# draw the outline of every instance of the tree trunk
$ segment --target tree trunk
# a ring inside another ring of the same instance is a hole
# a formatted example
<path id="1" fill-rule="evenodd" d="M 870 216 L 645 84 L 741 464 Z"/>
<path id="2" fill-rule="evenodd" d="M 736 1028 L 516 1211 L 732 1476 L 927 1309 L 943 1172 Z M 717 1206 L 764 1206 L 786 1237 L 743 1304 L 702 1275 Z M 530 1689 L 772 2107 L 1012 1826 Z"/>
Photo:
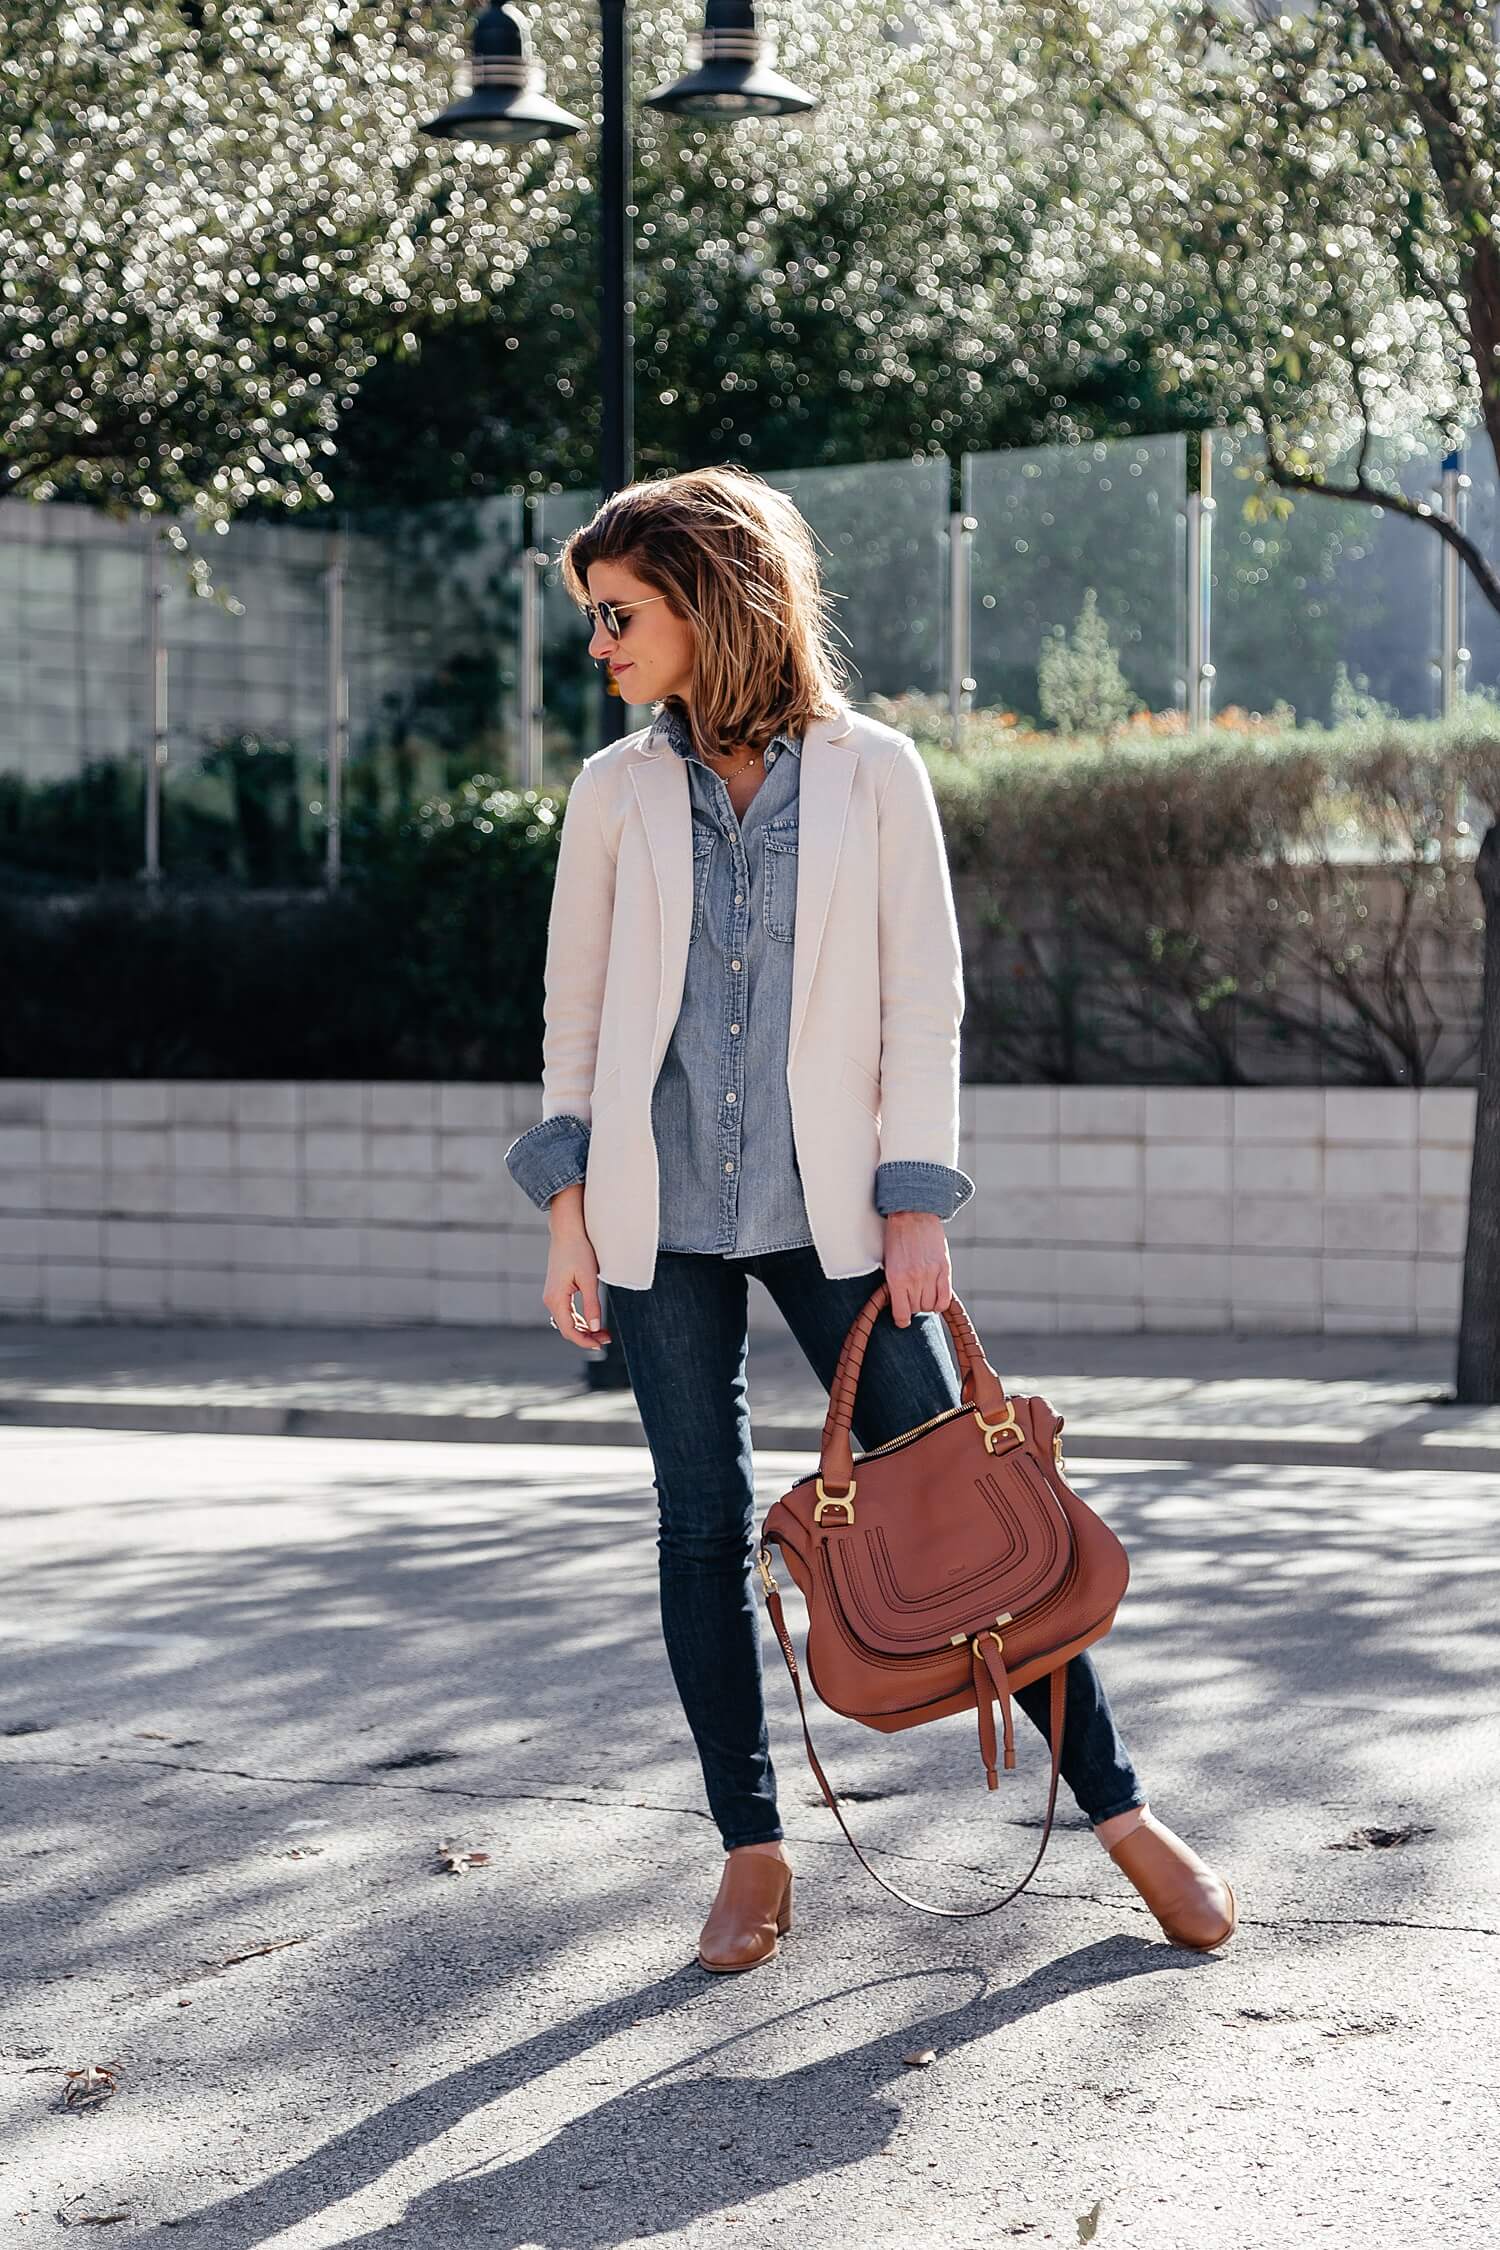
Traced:
<path id="1" fill-rule="evenodd" d="M 1457 1371 L 1457 1397 L 1460 1403 L 1500 1404 L 1500 819 L 1488 828 L 1477 858 L 1476 875 L 1485 910 L 1482 1018 L 1477 1060 L 1478 1079 Z"/>

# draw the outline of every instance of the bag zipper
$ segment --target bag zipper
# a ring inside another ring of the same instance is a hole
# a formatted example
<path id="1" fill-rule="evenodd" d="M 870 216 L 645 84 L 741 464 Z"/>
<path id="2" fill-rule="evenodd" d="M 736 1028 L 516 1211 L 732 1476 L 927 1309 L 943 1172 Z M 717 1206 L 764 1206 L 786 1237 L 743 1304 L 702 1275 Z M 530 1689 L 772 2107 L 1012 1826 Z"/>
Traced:
<path id="1" fill-rule="evenodd" d="M 889 1452 L 911 1442 L 935 1426 L 959 1415 L 974 1412 L 971 1405 L 960 1404 L 945 1410 L 912 1429 L 880 1445 L 854 1457 L 854 1465 Z"/>

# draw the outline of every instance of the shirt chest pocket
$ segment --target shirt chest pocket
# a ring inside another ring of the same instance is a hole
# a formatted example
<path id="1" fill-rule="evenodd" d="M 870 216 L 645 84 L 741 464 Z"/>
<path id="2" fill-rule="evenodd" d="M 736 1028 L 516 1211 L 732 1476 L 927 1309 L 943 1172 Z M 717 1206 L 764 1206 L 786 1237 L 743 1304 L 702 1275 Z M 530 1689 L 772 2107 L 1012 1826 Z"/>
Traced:
<path id="1" fill-rule="evenodd" d="M 690 941 L 698 939 L 704 923 L 707 894 L 717 837 L 712 827 L 703 821 L 695 820 L 693 827 L 693 902 Z"/>
<path id="2" fill-rule="evenodd" d="M 797 814 L 769 823 L 763 834 L 764 873 L 763 888 L 763 910 L 766 929 L 770 937 L 786 943 L 794 941 L 796 920 L 796 896 L 799 860 L 799 823 Z"/>

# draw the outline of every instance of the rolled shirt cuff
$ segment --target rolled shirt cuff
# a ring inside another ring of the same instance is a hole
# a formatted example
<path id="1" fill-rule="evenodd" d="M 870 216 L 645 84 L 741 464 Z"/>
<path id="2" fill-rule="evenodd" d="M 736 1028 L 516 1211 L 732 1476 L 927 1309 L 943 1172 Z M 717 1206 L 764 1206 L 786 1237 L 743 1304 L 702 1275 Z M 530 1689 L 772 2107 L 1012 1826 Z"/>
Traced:
<path id="1" fill-rule="evenodd" d="M 545 1210 L 553 1197 L 564 1188 L 581 1183 L 585 1179 L 591 1126 L 576 1116 L 561 1114 L 541 1121 L 521 1134 L 505 1151 L 505 1163 L 512 1177 L 537 1207 Z"/>
<path id="2" fill-rule="evenodd" d="M 905 1159 L 882 1162 L 877 1168 L 875 1179 L 875 1206 L 882 1216 L 905 1210 L 929 1212 L 947 1221 L 974 1196 L 976 1183 L 964 1172 L 938 1163 Z"/>

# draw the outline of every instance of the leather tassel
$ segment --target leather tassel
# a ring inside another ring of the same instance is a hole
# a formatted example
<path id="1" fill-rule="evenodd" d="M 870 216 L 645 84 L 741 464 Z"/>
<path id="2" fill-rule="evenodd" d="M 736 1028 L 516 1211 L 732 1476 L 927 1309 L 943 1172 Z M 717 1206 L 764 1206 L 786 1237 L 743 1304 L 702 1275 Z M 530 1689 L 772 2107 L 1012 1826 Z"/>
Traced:
<path id="1" fill-rule="evenodd" d="M 1016 1764 L 1009 1680 L 1003 1657 L 994 1634 L 988 1633 L 976 1637 L 976 1655 L 981 1651 L 999 1698 L 1003 1728 L 1005 1770 L 1013 1770 Z"/>
<path id="2" fill-rule="evenodd" d="M 977 1645 L 971 1641 L 971 1657 L 973 1663 L 980 1746 L 986 1771 L 988 1788 L 994 1791 L 998 1786 L 997 1759 L 997 1739 L 991 1699 L 991 1682 L 981 1660 Z"/>

